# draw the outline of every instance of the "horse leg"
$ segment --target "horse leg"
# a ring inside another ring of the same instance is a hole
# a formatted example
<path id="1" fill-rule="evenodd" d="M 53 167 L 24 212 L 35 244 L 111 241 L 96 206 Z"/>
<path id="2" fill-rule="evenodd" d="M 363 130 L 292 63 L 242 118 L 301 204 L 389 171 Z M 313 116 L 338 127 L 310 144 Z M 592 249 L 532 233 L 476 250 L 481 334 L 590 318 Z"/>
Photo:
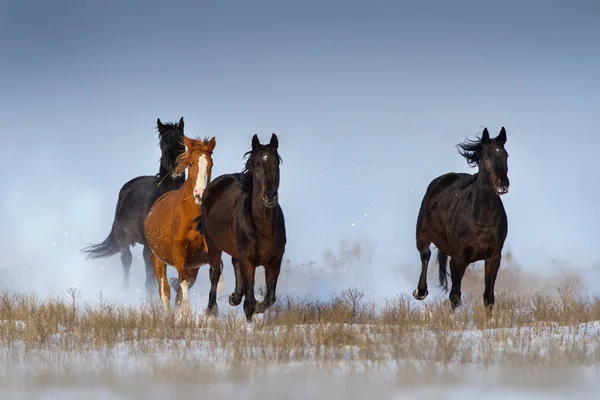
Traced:
<path id="1" fill-rule="evenodd" d="M 254 293 L 255 273 L 255 266 L 250 263 L 246 258 L 242 257 L 239 261 L 240 261 L 240 267 L 245 293 L 244 305 L 243 306 L 246 317 L 247 322 L 252 322 L 252 317 L 256 310 L 256 302 Z"/>
<path id="2" fill-rule="evenodd" d="M 123 279 L 122 288 L 126 290 L 129 289 L 130 285 L 129 277 L 130 275 L 130 269 L 132 262 L 132 254 L 128 245 L 121 247 L 120 251 L 120 255 L 123 268 L 123 272 L 124 274 Z"/>
<path id="3" fill-rule="evenodd" d="M 172 250 L 173 266 L 177 269 L 179 282 L 179 288 L 176 295 L 175 301 L 175 305 L 181 307 L 184 315 L 189 311 L 189 298 L 188 294 L 190 286 L 195 282 L 195 276 L 198 276 L 196 270 L 193 279 L 189 269 L 185 268 L 186 252 L 184 245 L 179 241 L 174 241 Z"/>
<path id="4" fill-rule="evenodd" d="M 430 245 L 431 243 L 425 236 L 424 234 L 417 234 L 417 250 L 419 251 L 422 267 L 420 276 L 417 288 L 413 292 L 413 297 L 418 300 L 423 300 L 427 297 L 428 293 L 427 286 L 427 275 L 428 265 L 431 255 Z"/>
<path id="5" fill-rule="evenodd" d="M 273 259 L 266 265 L 265 271 L 266 291 L 265 297 L 262 302 L 259 302 L 256 307 L 256 313 L 263 313 L 276 302 L 276 287 L 278 278 L 280 271 L 282 260 L 281 256 L 277 258 Z"/>
<path id="6" fill-rule="evenodd" d="M 152 252 L 148 245 L 146 244 L 143 249 L 143 257 L 145 265 L 146 273 L 146 277 L 145 288 L 147 297 L 150 298 L 152 297 L 152 291 L 156 290 L 157 284 L 157 280 L 154 272 L 154 268 L 152 260 Z"/>
<path id="7" fill-rule="evenodd" d="M 437 254 L 437 258 L 439 266 L 439 281 L 440 287 L 444 288 L 445 292 L 448 292 L 447 271 L 448 259 L 448 255 L 438 248 Z"/>
<path id="8" fill-rule="evenodd" d="M 468 264 L 455 258 L 451 258 L 450 263 L 450 268 L 452 284 L 449 297 L 453 311 L 461 305 L 461 283 L 466 270 Z"/>
<path id="9" fill-rule="evenodd" d="M 153 265 L 155 276 L 158 282 L 158 287 L 159 295 L 163 303 L 164 309 L 166 313 L 170 313 L 170 288 L 169 284 L 167 280 L 166 268 L 166 264 L 162 262 L 162 261 L 152 253 L 151 257 Z"/>
<path id="10" fill-rule="evenodd" d="M 500 265 L 501 261 L 501 253 L 499 252 L 488 256 L 485 260 L 485 288 L 483 296 L 483 300 L 486 311 L 486 315 L 488 319 L 491 319 L 493 306 L 495 301 L 494 290 L 495 283 Z"/>
<path id="11" fill-rule="evenodd" d="M 217 251 L 219 250 L 213 248 L 213 250 L 209 252 L 209 263 L 210 267 L 209 274 L 211 285 L 209 293 L 209 298 L 206 312 L 207 314 L 216 315 L 218 311 L 216 299 L 217 299 L 217 286 L 221 279 L 223 262 L 222 261 L 222 251 Z"/>
<path id="12" fill-rule="evenodd" d="M 241 302 L 244 292 L 244 282 L 243 277 L 241 271 L 239 260 L 233 257 L 232 257 L 231 261 L 234 268 L 235 282 L 235 289 L 233 293 L 229 296 L 229 302 L 231 306 L 238 306 Z"/>

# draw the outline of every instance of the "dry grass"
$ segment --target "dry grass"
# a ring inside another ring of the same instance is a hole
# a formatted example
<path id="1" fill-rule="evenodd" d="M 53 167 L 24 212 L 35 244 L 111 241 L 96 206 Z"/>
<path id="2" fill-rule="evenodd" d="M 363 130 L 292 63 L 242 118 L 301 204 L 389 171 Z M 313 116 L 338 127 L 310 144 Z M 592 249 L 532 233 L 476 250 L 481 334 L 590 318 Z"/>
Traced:
<path id="1" fill-rule="evenodd" d="M 3 293 L 0 297 L 0 348 L 16 349 L 24 354 L 50 352 L 105 355 L 126 352 L 129 357 L 142 358 L 150 354 L 168 352 L 198 359 L 215 361 L 221 365 L 308 362 L 323 365 L 350 360 L 352 365 L 386 365 L 404 363 L 408 360 L 441 364 L 526 365 L 542 366 L 557 363 L 569 365 L 590 365 L 600 361 L 600 351 L 597 346 L 600 330 L 587 323 L 600 320 L 600 299 L 583 295 L 580 281 L 573 277 L 564 278 L 551 293 L 514 294 L 502 291 L 496 297 L 495 322 L 486 321 L 480 295 L 470 296 L 482 292 L 482 271 L 475 268 L 466 276 L 462 308 L 452 315 L 446 301 L 428 299 L 420 304 L 404 293 L 378 307 L 364 298 L 358 289 L 348 289 L 326 302 L 312 302 L 280 295 L 278 303 L 261 320 L 257 320 L 251 329 L 240 316 L 224 315 L 217 319 L 196 315 L 184 321 L 163 315 L 161 306 L 154 303 L 137 308 L 113 305 L 103 299 L 96 305 L 79 304 L 77 290 L 71 290 L 62 298 L 39 299 L 34 295 Z M 520 275 L 519 271 L 505 271 L 503 276 Z"/>
<path id="2" fill-rule="evenodd" d="M 545 385 L 558 382 L 558 377 L 573 376 L 556 368 L 576 367 L 578 379 L 583 379 L 579 369 L 599 364 L 600 355 L 600 298 L 586 296 L 580 280 L 573 276 L 536 280 L 515 267 L 504 268 L 499 278 L 494 322 L 486 322 L 482 305 L 483 269 L 476 267 L 468 270 L 463 287 L 463 306 L 452 315 L 446 300 L 436 300 L 433 295 L 424 302 L 418 302 L 406 293 L 377 305 L 367 300 L 359 290 L 351 288 L 335 295 L 328 302 L 308 301 L 279 294 L 279 301 L 250 327 L 241 315 L 227 314 L 214 319 L 195 314 L 185 321 L 164 315 L 159 302 L 136 307 L 116 305 L 101 299 L 97 305 L 81 304 L 77 290 L 71 289 L 61 298 L 40 298 L 30 294 L 0 293 L 0 377 L 0 391 L 15 385 L 46 388 L 63 386 L 94 387 L 102 382 L 105 388 L 118 386 L 130 398 L 153 398 L 158 390 L 144 382 L 174 384 L 172 395 L 195 392 L 188 385 L 207 385 L 221 394 L 207 397 L 231 398 L 232 394 L 216 384 L 226 382 L 246 385 L 263 380 L 274 371 L 285 374 L 277 382 L 287 379 L 296 386 L 313 376 L 333 376 L 340 372 L 359 379 L 390 377 L 396 385 L 415 385 L 419 382 L 446 381 L 451 382 L 478 374 L 482 367 L 512 372 L 514 381 L 524 385 L 535 381 L 535 375 L 546 376 Z M 556 373 L 557 378 L 547 379 L 548 373 Z M 256 383 L 257 394 L 265 386 Z M 430 293 L 435 291 L 430 278 Z"/>

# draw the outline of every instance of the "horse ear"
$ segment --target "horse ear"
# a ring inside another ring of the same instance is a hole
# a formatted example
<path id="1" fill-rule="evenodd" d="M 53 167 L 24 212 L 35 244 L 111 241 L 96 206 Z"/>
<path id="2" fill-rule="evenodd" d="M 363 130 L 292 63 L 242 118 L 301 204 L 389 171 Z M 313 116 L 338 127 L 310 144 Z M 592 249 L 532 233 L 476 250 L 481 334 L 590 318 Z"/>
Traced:
<path id="1" fill-rule="evenodd" d="M 503 145 L 506 143 L 507 139 L 506 135 L 506 131 L 504 127 L 502 127 L 500 132 L 496 139 L 499 142 Z"/>
<path id="2" fill-rule="evenodd" d="M 192 145 L 192 141 L 186 136 L 184 134 L 184 143 L 188 151 L 190 149 Z"/>
<path id="3" fill-rule="evenodd" d="M 270 145 L 276 149 L 278 148 L 278 138 L 276 134 L 274 133 L 273 132 L 271 137 L 270 144 Z"/>
<path id="4" fill-rule="evenodd" d="M 482 135 L 481 142 L 483 143 L 489 141 L 490 139 L 489 133 L 487 128 L 484 128 L 483 133 L 482 131 Z"/>
<path id="5" fill-rule="evenodd" d="M 212 152 L 214 149 L 216 145 L 216 138 L 214 137 L 212 137 L 209 142 L 208 145 L 209 150 Z"/>
<path id="6" fill-rule="evenodd" d="M 255 134 L 252 139 L 252 149 L 253 151 L 259 148 L 260 142 L 257 135 Z"/>
<path id="7" fill-rule="evenodd" d="M 179 121 L 178 126 L 183 132 L 184 129 L 184 121 L 182 116 Z"/>
<path id="8" fill-rule="evenodd" d="M 160 118 L 157 118 L 157 127 L 160 132 L 162 132 L 164 130 L 164 126 L 160 120 Z"/>

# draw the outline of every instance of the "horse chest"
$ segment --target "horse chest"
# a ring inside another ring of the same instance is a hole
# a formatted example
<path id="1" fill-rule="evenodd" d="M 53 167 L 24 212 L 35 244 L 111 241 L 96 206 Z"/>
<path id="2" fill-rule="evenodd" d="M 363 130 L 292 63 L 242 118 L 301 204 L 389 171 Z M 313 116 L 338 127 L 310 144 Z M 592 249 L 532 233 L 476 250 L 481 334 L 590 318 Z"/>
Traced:
<path id="1" fill-rule="evenodd" d="M 273 241 L 271 237 L 266 235 L 259 235 L 256 239 L 254 245 L 255 253 L 254 251 L 253 262 L 256 265 L 263 265 L 269 261 L 272 255 L 273 245 Z"/>

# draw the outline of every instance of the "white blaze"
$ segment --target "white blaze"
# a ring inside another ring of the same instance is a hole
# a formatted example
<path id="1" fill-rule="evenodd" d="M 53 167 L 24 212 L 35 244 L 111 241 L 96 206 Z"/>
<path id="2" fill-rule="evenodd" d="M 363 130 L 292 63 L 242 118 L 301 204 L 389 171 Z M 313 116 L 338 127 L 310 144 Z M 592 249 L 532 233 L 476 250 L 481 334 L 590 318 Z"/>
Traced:
<path id="1" fill-rule="evenodd" d="M 199 156 L 198 165 L 198 169 L 199 169 L 195 184 L 194 193 L 195 196 L 202 196 L 203 193 L 208 183 L 208 169 L 207 171 L 208 161 L 207 156 L 203 154 Z"/>

